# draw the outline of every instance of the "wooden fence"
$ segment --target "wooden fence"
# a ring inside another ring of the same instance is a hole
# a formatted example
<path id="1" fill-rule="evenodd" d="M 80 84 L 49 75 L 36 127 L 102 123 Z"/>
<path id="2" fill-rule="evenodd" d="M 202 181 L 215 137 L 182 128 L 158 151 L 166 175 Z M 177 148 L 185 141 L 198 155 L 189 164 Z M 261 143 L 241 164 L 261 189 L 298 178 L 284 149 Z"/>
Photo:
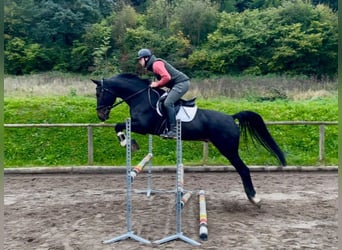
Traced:
<path id="1" fill-rule="evenodd" d="M 74 127 L 84 127 L 88 128 L 87 132 L 88 140 L 88 165 L 93 165 L 94 161 L 93 154 L 94 150 L 93 149 L 93 128 L 98 127 L 109 127 L 113 128 L 116 124 L 103 124 L 105 123 L 95 124 L 74 123 L 72 124 L 4 124 L 5 129 L 6 128 L 45 128 L 50 127 L 55 128 L 59 127 L 63 128 Z M 325 159 L 325 126 L 334 125 L 338 125 L 338 122 L 314 121 L 277 121 L 275 122 L 266 122 L 266 124 L 270 126 L 273 125 L 307 125 L 318 126 L 319 140 L 319 153 L 318 157 L 321 162 Z M 208 143 L 203 142 L 203 163 L 205 164 L 208 159 Z"/>

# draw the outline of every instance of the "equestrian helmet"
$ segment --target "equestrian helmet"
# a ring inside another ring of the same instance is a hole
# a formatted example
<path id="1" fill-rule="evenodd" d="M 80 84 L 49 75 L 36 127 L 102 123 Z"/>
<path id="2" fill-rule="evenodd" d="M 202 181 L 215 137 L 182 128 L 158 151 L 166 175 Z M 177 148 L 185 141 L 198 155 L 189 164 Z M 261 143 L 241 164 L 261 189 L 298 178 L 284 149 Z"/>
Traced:
<path id="1" fill-rule="evenodd" d="M 140 50 L 139 50 L 137 59 L 139 59 L 145 57 L 151 57 L 152 55 L 151 51 L 148 49 L 144 48 Z"/>

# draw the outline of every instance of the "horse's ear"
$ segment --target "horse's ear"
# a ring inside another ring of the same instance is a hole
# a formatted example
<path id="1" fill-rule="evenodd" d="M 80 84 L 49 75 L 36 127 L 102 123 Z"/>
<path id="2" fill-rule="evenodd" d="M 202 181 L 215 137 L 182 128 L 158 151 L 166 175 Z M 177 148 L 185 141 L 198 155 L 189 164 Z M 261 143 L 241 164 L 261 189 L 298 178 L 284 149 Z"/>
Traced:
<path id="1" fill-rule="evenodd" d="M 100 81 L 99 80 L 95 80 L 91 79 L 93 83 L 97 84 L 95 85 L 100 85 Z"/>

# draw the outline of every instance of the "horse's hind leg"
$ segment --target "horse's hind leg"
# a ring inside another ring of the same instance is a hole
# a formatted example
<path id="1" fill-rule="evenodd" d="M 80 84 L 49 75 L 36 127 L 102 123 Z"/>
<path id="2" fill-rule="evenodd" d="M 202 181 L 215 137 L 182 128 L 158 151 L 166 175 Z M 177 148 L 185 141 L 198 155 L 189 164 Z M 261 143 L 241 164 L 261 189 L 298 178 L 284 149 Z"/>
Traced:
<path id="1" fill-rule="evenodd" d="M 250 174 L 250 170 L 249 169 L 241 159 L 238 153 L 238 139 L 236 142 L 232 137 L 229 144 L 228 145 L 223 142 L 227 141 L 222 138 L 221 138 L 217 140 L 213 140 L 212 142 L 217 148 L 231 163 L 235 168 L 240 176 L 242 180 L 243 186 L 248 199 L 254 204 L 258 206 L 260 205 L 260 199 L 256 197 L 256 192 L 254 188 Z"/>
<path id="2" fill-rule="evenodd" d="M 260 205 L 261 200 L 256 196 L 256 192 L 253 185 L 249 169 L 241 159 L 238 154 L 237 152 L 235 153 L 230 153 L 227 157 L 231 163 L 235 168 L 239 174 L 242 180 L 244 189 L 247 196 L 250 202 L 259 207 Z"/>

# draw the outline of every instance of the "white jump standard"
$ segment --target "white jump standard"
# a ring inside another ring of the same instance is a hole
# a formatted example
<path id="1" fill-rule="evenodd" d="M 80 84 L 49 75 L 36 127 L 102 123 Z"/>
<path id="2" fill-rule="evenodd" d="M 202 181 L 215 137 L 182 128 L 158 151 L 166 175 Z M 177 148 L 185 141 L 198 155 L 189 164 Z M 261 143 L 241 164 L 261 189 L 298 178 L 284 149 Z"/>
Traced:
<path id="1" fill-rule="evenodd" d="M 162 239 L 153 242 L 161 245 L 162 244 L 170 241 L 179 239 L 184 241 L 187 243 L 197 246 L 201 245 L 201 244 L 194 240 L 184 235 L 181 229 L 181 202 L 183 190 L 183 186 L 182 179 L 183 166 L 181 162 L 182 158 L 182 151 L 181 130 L 181 122 L 178 118 L 177 123 L 177 157 L 177 167 L 176 188 L 176 233 L 173 235 L 168 236 Z"/>
<path id="2" fill-rule="evenodd" d="M 151 244 L 151 241 L 145 239 L 135 234 L 132 230 L 132 202 L 131 197 L 132 189 L 131 168 L 131 120 L 127 118 L 126 123 L 126 129 L 127 133 L 126 144 L 126 187 L 127 185 L 126 192 L 126 222 L 127 232 L 124 234 L 120 236 L 112 238 L 113 239 L 103 241 L 103 243 L 108 244 L 130 238 L 139 242 L 141 242 L 147 244 Z"/>

